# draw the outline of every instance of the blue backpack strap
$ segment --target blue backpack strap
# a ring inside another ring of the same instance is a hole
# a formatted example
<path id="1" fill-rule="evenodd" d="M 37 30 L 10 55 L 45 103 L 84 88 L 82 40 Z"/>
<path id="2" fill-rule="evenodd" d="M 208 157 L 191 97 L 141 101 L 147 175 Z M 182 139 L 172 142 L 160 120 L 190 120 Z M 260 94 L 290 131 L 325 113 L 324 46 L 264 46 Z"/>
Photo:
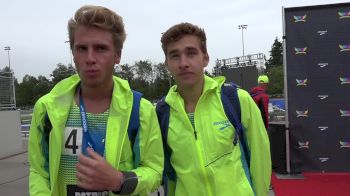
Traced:
<path id="1" fill-rule="evenodd" d="M 233 143 L 235 146 L 238 142 L 238 137 L 241 142 L 242 140 L 242 135 L 243 135 L 242 131 L 241 118 L 240 103 L 238 97 L 237 90 L 237 86 L 234 84 L 228 84 L 224 83 L 222 86 L 221 93 L 221 97 L 225 112 L 228 118 L 231 123 L 235 128 L 235 133 Z"/>
<path id="2" fill-rule="evenodd" d="M 142 97 L 142 93 L 132 90 L 133 94 L 133 102 L 132 109 L 129 121 L 128 128 L 128 135 L 130 142 L 132 146 L 131 146 L 133 150 L 134 168 L 135 168 L 139 165 L 140 161 L 140 154 L 139 135 L 139 129 L 140 125 L 139 114 L 140 102 Z"/>
<path id="3" fill-rule="evenodd" d="M 168 144 L 167 139 L 168 135 L 168 131 L 170 115 L 170 107 L 165 101 L 165 97 L 164 97 L 157 103 L 156 110 L 161 132 L 163 142 L 164 152 L 164 170 L 163 174 L 164 192 L 167 193 L 167 180 L 168 178 L 173 181 L 177 180 L 176 179 L 176 176 L 175 171 L 170 162 L 170 158 L 172 150 L 171 149 Z"/>
<path id="4" fill-rule="evenodd" d="M 43 135 L 44 139 L 42 143 L 43 148 L 43 152 L 45 159 L 44 166 L 45 170 L 49 173 L 49 136 L 52 129 L 52 125 L 47 112 L 46 111 L 44 118 L 44 124 L 43 128 L 44 130 Z"/>
<path id="5" fill-rule="evenodd" d="M 223 105 L 226 115 L 231 123 L 234 127 L 236 131 L 235 130 L 235 135 L 233 140 L 233 144 L 236 145 L 237 143 L 237 138 L 239 138 L 239 146 L 241 150 L 241 159 L 245 174 L 252 188 L 252 184 L 250 174 L 250 155 L 246 141 L 244 135 L 244 130 L 241 121 L 241 112 L 240 103 L 237 90 L 237 85 L 233 83 L 229 83 L 231 84 L 223 84 L 222 86 L 221 93 L 221 97 Z"/>
<path id="6" fill-rule="evenodd" d="M 52 125 L 47 112 L 46 114 L 45 112 L 44 121 L 44 130 L 45 136 L 46 136 L 48 137 L 51 131 L 52 127 Z"/>
<path id="7" fill-rule="evenodd" d="M 240 103 L 237 90 L 237 85 L 233 83 L 229 83 L 231 84 L 224 84 L 222 85 L 221 96 L 222 101 L 225 112 L 229 120 L 234 127 L 236 131 L 235 130 L 235 135 L 233 140 L 233 144 L 236 145 L 238 141 L 236 140 L 239 139 L 241 146 L 243 149 L 244 155 L 247 162 L 249 168 L 250 158 L 250 154 L 244 136 L 243 127 L 241 121 L 241 112 Z"/>

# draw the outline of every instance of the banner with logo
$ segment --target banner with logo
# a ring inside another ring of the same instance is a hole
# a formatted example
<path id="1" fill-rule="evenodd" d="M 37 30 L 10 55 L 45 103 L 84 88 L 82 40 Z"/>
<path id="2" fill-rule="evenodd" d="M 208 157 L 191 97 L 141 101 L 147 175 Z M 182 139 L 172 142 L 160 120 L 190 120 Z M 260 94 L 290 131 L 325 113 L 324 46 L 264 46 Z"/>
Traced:
<path id="1" fill-rule="evenodd" d="M 288 117 L 290 132 L 291 172 L 305 171 L 350 172 L 350 3 L 337 4 L 301 7 L 289 8 L 284 9 L 286 51 L 287 91 Z"/>

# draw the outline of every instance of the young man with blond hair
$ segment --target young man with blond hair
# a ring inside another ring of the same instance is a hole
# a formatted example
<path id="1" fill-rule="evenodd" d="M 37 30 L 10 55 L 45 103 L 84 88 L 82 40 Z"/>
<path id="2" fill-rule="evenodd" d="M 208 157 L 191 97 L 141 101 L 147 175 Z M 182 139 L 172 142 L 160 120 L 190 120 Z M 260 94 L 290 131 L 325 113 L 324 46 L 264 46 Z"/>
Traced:
<path id="1" fill-rule="evenodd" d="M 117 77 L 113 76 L 115 63 L 119 65 L 123 46 L 126 35 L 122 18 L 114 12 L 107 8 L 99 6 L 82 6 L 68 24 L 70 44 L 78 74 L 70 77 L 58 83 L 51 92 L 39 99 L 35 105 L 29 139 L 29 158 L 30 166 L 29 187 L 30 195 L 37 196 L 56 195 L 60 196 L 81 195 L 112 195 L 116 194 L 127 195 L 145 195 L 154 190 L 160 185 L 163 168 L 163 153 L 161 137 L 156 115 L 152 104 L 130 89 L 128 82 Z M 134 137 L 129 131 L 129 126 L 133 126 L 134 122 L 138 122 Z M 136 102 L 139 107 L 132 108 Z M 138 118 L 132 119 L 134 113 Z"/>

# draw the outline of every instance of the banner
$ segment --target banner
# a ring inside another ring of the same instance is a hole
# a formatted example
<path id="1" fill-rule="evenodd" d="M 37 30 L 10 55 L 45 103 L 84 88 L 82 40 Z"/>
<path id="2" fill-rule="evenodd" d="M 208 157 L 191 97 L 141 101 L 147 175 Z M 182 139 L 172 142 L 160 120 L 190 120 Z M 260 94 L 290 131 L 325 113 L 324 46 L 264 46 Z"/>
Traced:
<path id="1" fill-rule="evenodd" d="M 291 172 L 304 171 L 350 172 L 350 3 L 337 4 L 289 8 L 284 9 L 286 51 L 285 52 L 286 57 L 287 87 L 288 120 L 290 131 Z"/>

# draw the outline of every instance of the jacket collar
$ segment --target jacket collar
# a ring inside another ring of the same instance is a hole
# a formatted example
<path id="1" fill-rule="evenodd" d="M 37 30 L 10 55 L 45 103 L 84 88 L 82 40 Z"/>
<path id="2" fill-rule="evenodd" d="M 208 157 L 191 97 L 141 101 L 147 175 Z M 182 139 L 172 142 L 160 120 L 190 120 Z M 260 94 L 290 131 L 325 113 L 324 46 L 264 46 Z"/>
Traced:
<path id="1" fill-rule="evenodd" d="M 71 104 L 73 100 L 76 89 L 80 82 L 80 77 L 76 74 L 72 76 L 63 80 L 56 84 L 54 88 L 51 91 L 49 95 L 51 99 L 59 102 L 61 107 L 70 107 Z M 132 95 L 130 87 L 127 81 L 119 78 L 115 76 L 113 76 L 114 85 L 112 97 L 112 101 L 111 106 L 115 108 L 123 109 L 127 109 L 128 107 L 127 101 L 128 102 L 133 103 L 130 99 L 131 94 Z"/>
<path id="2" fill-rule="evenodd" d="M 225 82 L 225 77 L 223 76 L 212 78 L 205 75 L 204 76 L 204 84 L 203 91 L 201 95 L 202 96 L 203 96 L 210 92 L 220 90 L 221 85 Z M 178 108 L 180 108 L 176 105 L 181 104 L 182 108 L 184 108 L 184 101 L 183 99 L 177 90 L 177 85 L 175 85 L 171 87 L 166 97 L 165 101 L 174 109 Z"/>

